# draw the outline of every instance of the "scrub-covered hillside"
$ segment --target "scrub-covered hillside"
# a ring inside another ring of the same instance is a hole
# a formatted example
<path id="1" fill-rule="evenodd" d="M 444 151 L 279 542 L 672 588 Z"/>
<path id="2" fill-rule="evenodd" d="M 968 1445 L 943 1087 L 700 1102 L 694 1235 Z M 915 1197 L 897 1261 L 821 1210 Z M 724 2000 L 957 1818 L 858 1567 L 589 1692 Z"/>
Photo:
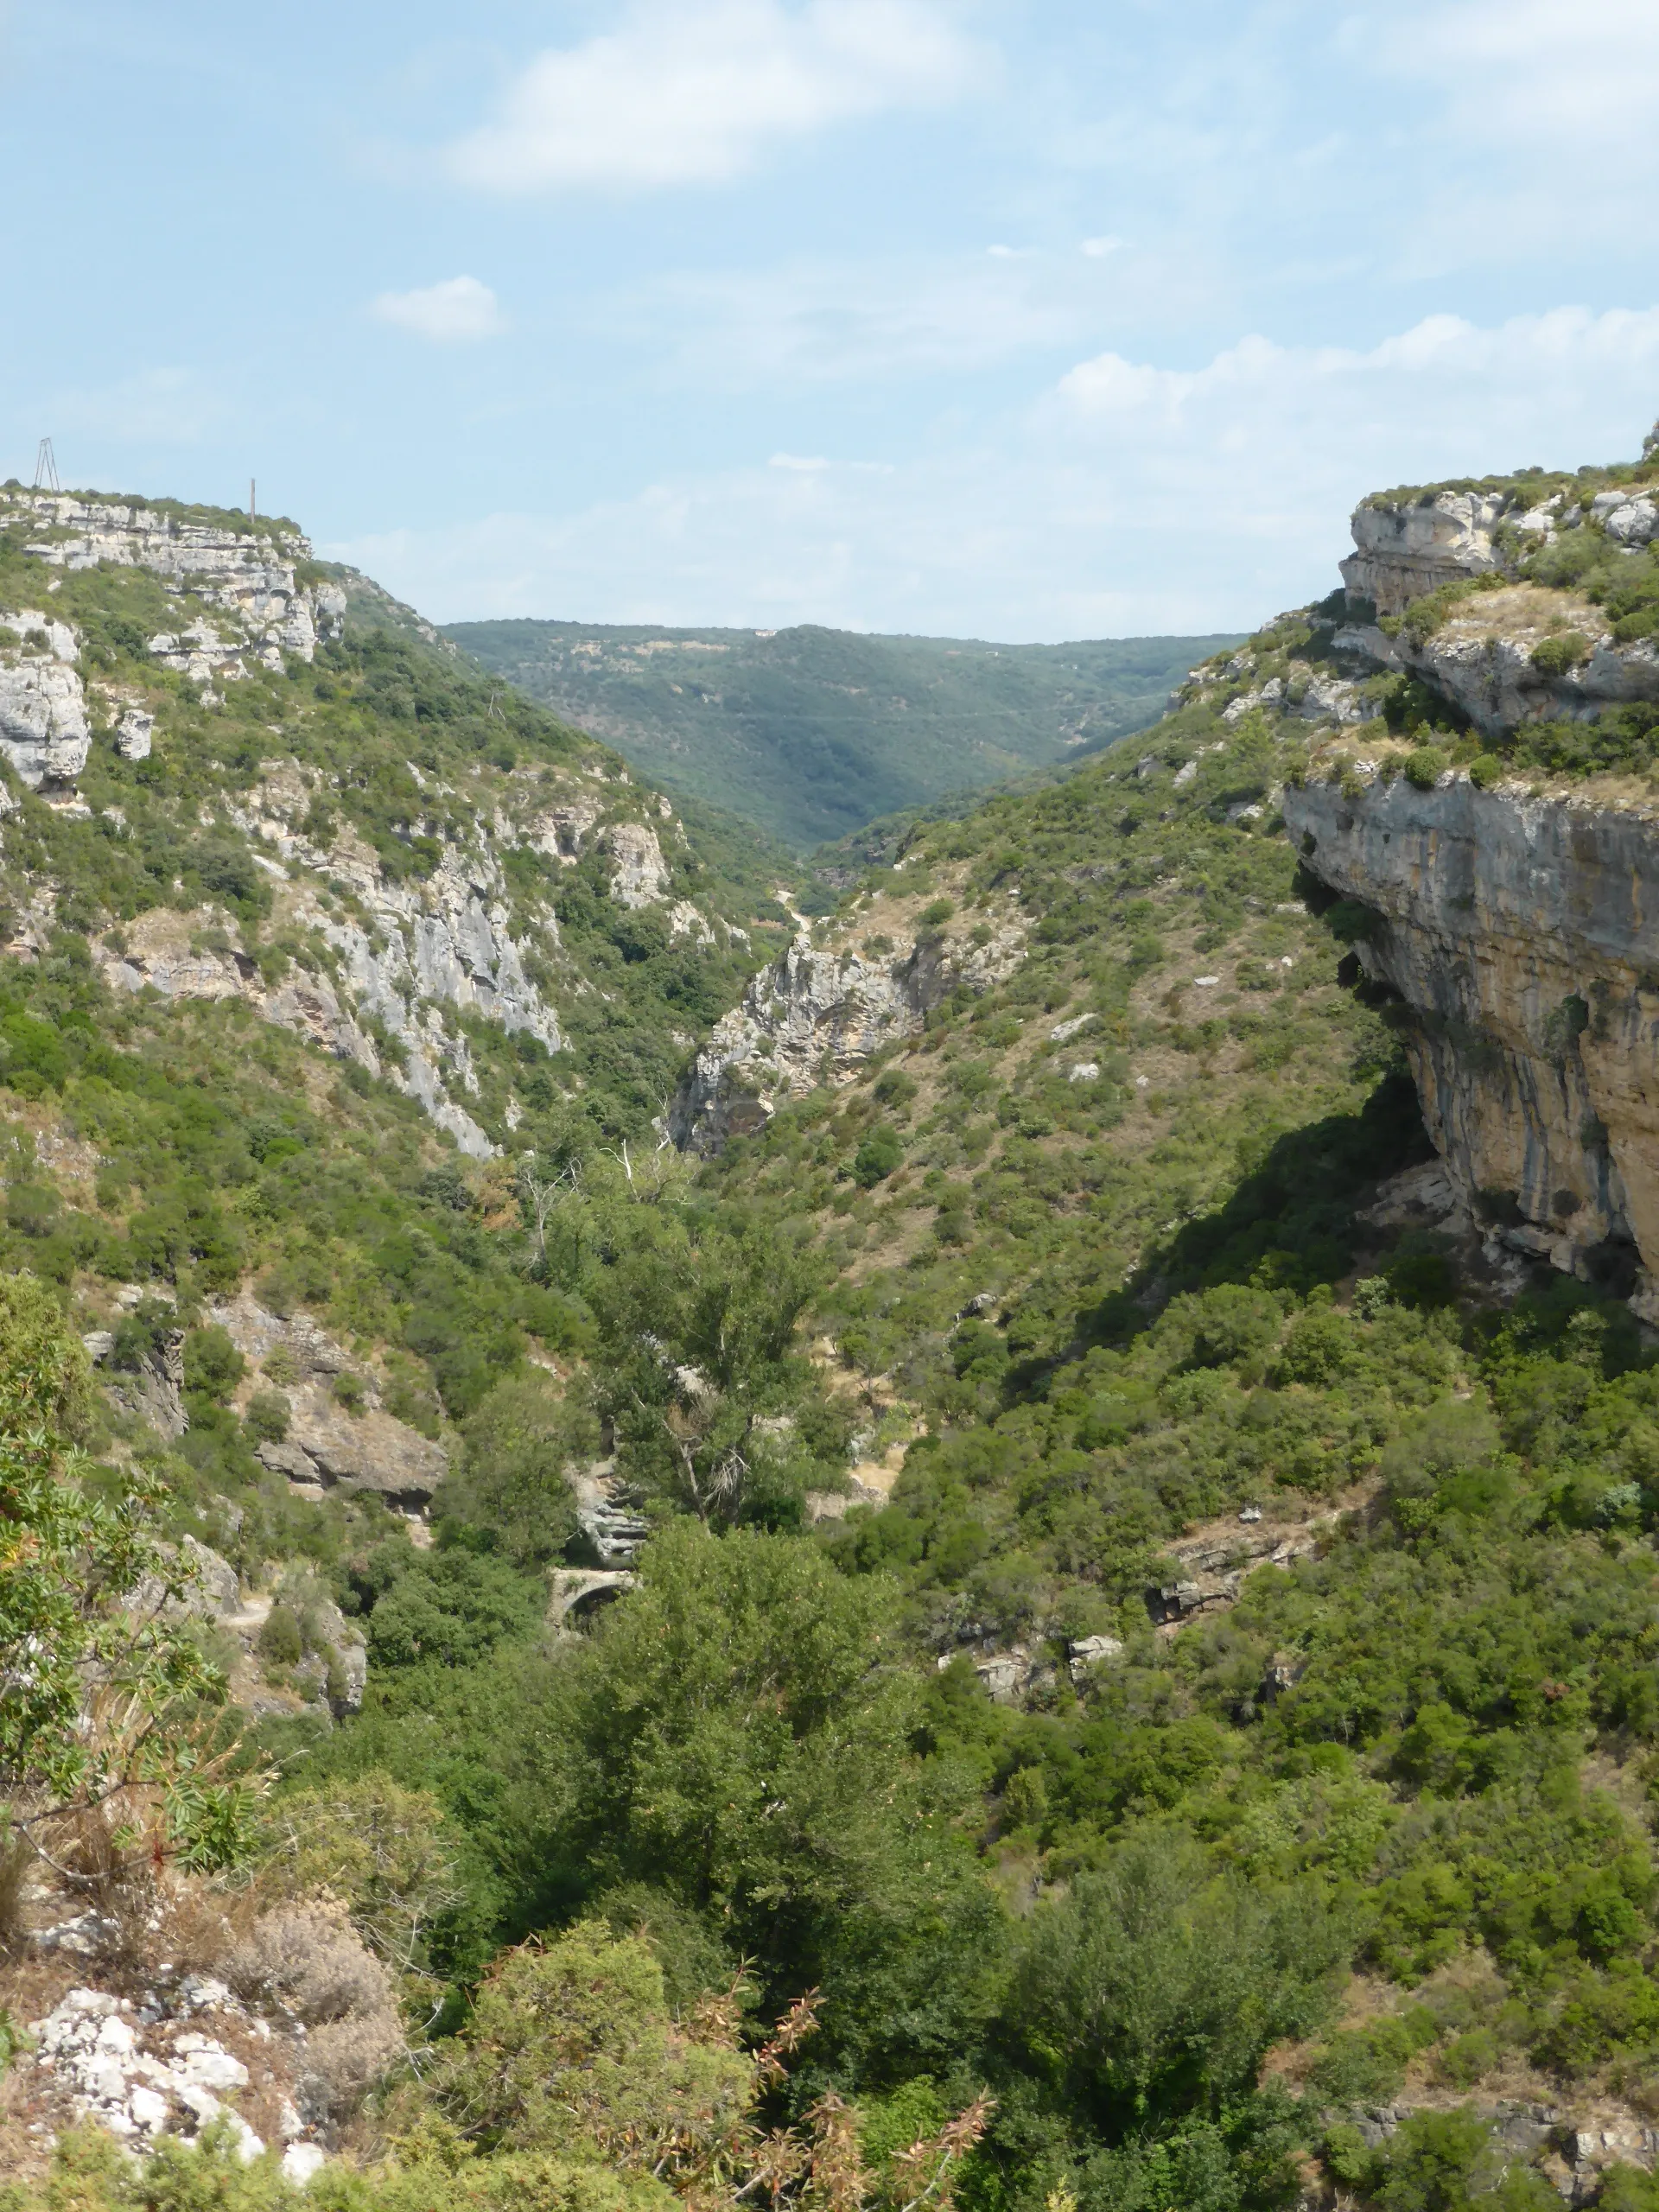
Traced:
<path id="1" fill-rule="evenodd" d="M 0 1497 L 9 1527 L 0 1745 L 12 1835 L 3 2002 L 23 2030 L 0 2090 L 0 2143 L 22 2205 L 374 2209 L 790 2205 L 1001 2212 L 1268 2212 L 1270 2207 L 1649 2206 L 1659 2025 L 1650 1792 L 1659 1703 L 1654 1354 L 1619 1282 L 1525 1242 L 1510 1193 L 1466 1202 L 1430 1148 L 1412 1082 L 1422 1017 L 1375 976 L 1378 913 L 1327 885 L 1281 825 L 1343 731 L 1408 761 L 1423 730 L 1421 678 L 1357 657 L 1338 594 L 1205 664 L 1159 726 L 1050 785 L 914 828 L 819 921 L 782 927 L 719 846 L 673 884 L 714 942 L 626 898 L 652 808 L 588 741 L 531 721 L 463 818 L 403 815 L 411 972 L 448 849 L 491 828 L 520 943 L 540 911 L 556 1045 L 435 993 L 434 1071 L 495 1151 L 468 1153 L 420 1098 L 387 1014 L 349 995 L 353 929 L 385 963 L 393 931 L 310 830 L 239 828 L 232 715 L 184 672 L 173 757 L 203 762 L 172 834 L 232 843 L 273 904 L 192 958 L 257 965 L 293 884 L 323 876 L 306 946 L 376 1060 L 243 993 L 186 996 L 113 971 L 133 919 L 43 912 L 7 957 L 10 1288 L 0 1307 Z M 424 643 L 352 641 L 209 689 L 298 703 L 283 740 L 319 804 L 378 854 L 331 717 L 390 734 L 372 655 Z M 76 798 L 18 788 L 3 835 L 21 912 L 45 909 L 60 835 L 119 839 L 143 806 L 86 779 Z M 528 840 L 513 779 L 570 772 L 621 796 L 567 861 Z M 423 777 L 471 792 L 459 751 L 422 760 L 416 711 L 396 741 Z M 119 679 L 167 708 L 143 640 Z"/>
<path id="2" fill-rule="evenodd" d="M 1069 763 L 1155 721 L 1194 663 L 1231 639 L 1173 637 L 1086 641 L 1049 646 L 868 635 L 807 625 L 776 631 L 631 627 L 523 620 L 452 625 L 447 632 L 468 655 L 527 695 L 613 742 L 641 772 L 676 792 L 730 810 L 798 850 L 839 837 L 894 810 L 1002 782 L 1024 771 Z"/>

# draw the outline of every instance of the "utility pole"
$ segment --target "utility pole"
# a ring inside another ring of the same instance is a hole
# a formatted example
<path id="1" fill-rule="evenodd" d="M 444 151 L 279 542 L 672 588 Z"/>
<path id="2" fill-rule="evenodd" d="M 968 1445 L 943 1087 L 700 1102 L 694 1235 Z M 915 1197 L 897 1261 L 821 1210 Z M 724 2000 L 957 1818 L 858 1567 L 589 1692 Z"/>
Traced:
<path id="1" fill-rule="evenodd" d="M 249 518 L 251 525 L 256 520 L 256 480 L 250 477 Z"/>
<path id="2" fill-rule="evenodd" d="M 34 481 L 34 489 L 60 493 L 61 488 L 56 467 L 52 438 L 48 436 L 40 439 Z"/>

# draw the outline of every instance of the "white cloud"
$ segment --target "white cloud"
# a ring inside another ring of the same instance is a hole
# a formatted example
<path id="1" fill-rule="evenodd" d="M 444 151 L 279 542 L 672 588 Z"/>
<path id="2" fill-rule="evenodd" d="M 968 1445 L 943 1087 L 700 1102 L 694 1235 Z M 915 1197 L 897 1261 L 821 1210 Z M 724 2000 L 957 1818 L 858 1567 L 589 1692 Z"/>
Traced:
<path id="1" fill-rule="evenodd" d="M 769 148 L 841 122 L 895 109 L 936 106 L 957 98 L 978 75 L 981 58 L 931 0 L 812 0 L 793 11 L 775 0 L 643 0 L 614 32 L 536 57 L 508 92 L 495 118 L 450 144 L 444 159 L 450 175 L 471 187 L 512 194 L 575 188 L 631 190 L 728 180 L 749 170 Z"/>
<path id="2" fill-rule="evenodd" d="M 402 293 L 385 292 L 376 296 L 370 308 L 377 319 L 439 343 L 474 342 L 500 334 L 507 327 L 493 289 L 479 280 L 465 275 Z"/>
<path id="3" fill-rule="evenodd" d="M 1483 329 L 1454 315 L 1434 315 L 1370 349 L 1283 347 L 1257 334 L 1246 337 L 1192 372 L 1159 368 L 1106 353 L 1078 365 L 1059 380 L 1059 397 L 1084 422 L 1161 423 L 1189 435 L 1227 423 L 1261 432 L 1268 444 L 1291 438 L 1303 447 L 1344 424 L 1364 437 L 1380 405 L 1376 429 L 1395 440 L 1404 431 L 1417 443 L 1465 442 L 1465 474 L 1503 465 L 1491 457 L 1495 440 L 1527 428 L 1535 436 L 1549 424 L 1548 404 L 1560 410 L 1551 439 L 1558 447 L 1569 420 L 1640 401 L 1659 370 L 1659 308 L 1593 313 L 1565 307 Z M 1427 410 L 1414 435 L 1408 417 L 1413 406 Z"/>
<path id="4" fill-rule="evenodd" d="M 781 626 L 798 620 L 1010 639 L 1243 629 L 1333 587 L 1352 505 L 1367 492 L 1389 484 L 1536 463 L 1555 466 L 1636 454 L 1659 390 L 1659 308 L 1597 315 L 1570 307 L 1485 328 L 1450 315 L 1430 317 L 1369 347 L 1289 347 L 1251 335 L 1192 368 L 1100 355 L 1078 365 L 1018 416 L 886 468 L 845 463 L 804 467 L 787 454 L 755 467 L 679 477 L 565 516 L 497 514 L 467 526 L 410 532 L 332 549 L 440 618 L 522 614 Z"/>
<path id="5" fill-rule="evenodd" d="M 771 456 L 768 464 L 771 468 L 801 473 L 814 473 L 826 470 L 830 465 L 827 458 L 798 456 L 784 452 L 777 452 Z"/>
<path id="6" fill-rule="evenodd" d="M 1122 248 L 1123 241 L 1116 236 L 1108 235 L 1085 238 L 1081 245 L 1081 251 L 1088 258 L 1103 258 Z"/>

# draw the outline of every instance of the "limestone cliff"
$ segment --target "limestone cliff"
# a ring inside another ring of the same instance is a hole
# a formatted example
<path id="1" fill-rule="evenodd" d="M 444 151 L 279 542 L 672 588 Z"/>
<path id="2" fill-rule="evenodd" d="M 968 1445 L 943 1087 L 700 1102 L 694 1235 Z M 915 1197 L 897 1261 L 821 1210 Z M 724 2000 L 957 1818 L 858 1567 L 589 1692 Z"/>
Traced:
<path id="1" fill-rule="evenodd" d="M 1447 772 L 1432 791 L 1349 762 L 1335 782 L 1315 776 L 1284 795 L 1285 818 L 1311 872 L 1332 889 L 1374 911 L 1378 919 L 1355 950 L 1363 971 L 1396 993 L 1414 1017 L 1403 1030 L 1430 1135 L 1462 1191 L 1516 1243 L 1575 1272 L 1618 1274 L 1620 1249 L 1659 1278 L 1659 810 L 1535 795 L 1520 786 L 1481 791 L 1465 773 Z"/>
<path id="2" fill-rule="evenodd" d="M 312 556 L 308 541 L 290 530 L 223 529 L 136 505 L 13 491 L 0 493 L 0 525 L 24 532 L 23 550 L 46 569 L 72 572 L 104 566 L 143 569 L 162 578 L 180 608 L 179 627 L 154 633 L 148 648 L 156 664 L 185 676 L 211 700 L 214 683 L 238 680 L 253 664 L 280 671 L 288 655 L 309 664 L 320 639 L 338 634 L 346 606 L 345 594 L 334 582 L 300 583 L 296 570 Z M 85 767 L 92 734 L 84 679 L 76 666 L 82 643 L 73 626 L 31 608 L 0 609 L 0 758 L 29 788 L 71 785 Z M 149 716 L 114 730 L 114 743 L 129 758 L 143 758 L 149 746 Z"/>
<path id="3" fill-rule="evenodd" d="M 112 926 L 81 924 L 95 963 L 116 990 L 176 1000 L 233 1000 L 407 1090 L 465 1152 L 484 1158 L 503 1141 L 518 1108 L 480 1104 L 476 1021 L 558 1053 L 569 1040 L 559 1008 L 597 988 L 558 927 L 559 879 L 587 861 L 621 914 L 660 918 L 670 945 L 741 957 L 747 933 L 677 891 L 676 868 L 690 849 L 674 810 L 585 740 L 556 766 L 516 768 L 507 744 L 495 776 L 423 741 L 420 712 L 396 684 L 362 701 L 401 731 L 410 755 L 392 771 L 408 787 L 394 837 L 422 855 L 418 868 L 363 836 L 340 803 L 340 785 L 388 772 L 352 760 L 349 723 L 334 758 L 295 758 L 283 741 L 340 695 L 340 639 L 403 631 L 452 661 L 454 649 L 365 578 L 324 572 L 293 527 L 203 510 L 16 490 L 0 491 L 0 818 L 22 817 L 14 849 L 31 851 L 27 886 L 12 885 L 6 949 L 25 960 L 40 955 L 62 919 L 60 880 L 41 860 L 35 801 L 57 822 L 87 823 L 116 848 L 134 842 L 135 795 L 118 764 L 149 764 L 137 781 L 170 806 L 179 847 L 200 833 L 244 847 L 264 881 L 270 911 L 257 940 L 230 902 L 194 901 L 158 855 L 149 872 L 168 895 Z M 213 796 L 181 791 L 205 760 Z M 488 729 L 506 729 L 492 701 Z"/>
<path id="4" fill-rule="evenodd" d="M 669 1132 L 682 1147 L 707 1154 L 765 1124 L 780 1103 L 805 1095 L 821 1083 L 846 1084 L 875 1051 L 920 1032 L 928 1012 L 958 986 L 978 991 L 1012 972 L 1025 955 L 1026 925 L 1018 918 L 976 931 L 922 927 L 912 915 L 902 934 L 868 929 L 857 944 L 846 931 L 818 938 L 804 927 L 772 965 L 753 978 L 741 1005 L 719 1020 L 684 1079 L 670 1110 Z"/>
<path id="5" fill-rule="evenodd" d="M 1426 500 L 1385 499 L 1362 505 L 1354 513 L 1352 526 L 1356 551 L 1339 564 L 1350 595 L 1369 600 L 1380 615 L 1398 614 L 1411 601 L 1457 578 L 1489 572 L 1500 565 L 1492 537 L 1507 504 L 1499 494 L 1442 492 Z"/>
<path id="6" fill-rule="evenodd" d="M 1461 1203 L 1484 1223 L 1490 1240 L 1630 1292 L 1638 1310 L 1659 1319 L 1659 797 L 1647 776 L 1642 734 L 1659 699 L 1659 639 L 1609 610 L 1641 606 L 1658 512 L 1650 485 L 1625 481 L 1604 489 L 1562 486 L 1529 505 L 1516 489 L 1444 492 L 1365 505 L 1354 516 L 1355 553 L 1342 563 L 1351 618 L 1328 632 L 1327 649 L 1394 724 L 1316 732 L 1308 769 L 1282 803 L 1308 874 L 1352 905 L 1345 920 L 1359 970 L 1395 997 L 1427 1124 Z M 1517 740 L 1541 726 L 1596 725 L 1621 714 L 1636 772 L 1576 782 L 1508 761 Z M 1549 566 L 1529 556 L 1581 531 L 1573 556 Z M 1414 702 L 1392 689 L 1404 677 L 1420 687 Z M 1442 750 L 1413 757 L 1425 736 Z"/>

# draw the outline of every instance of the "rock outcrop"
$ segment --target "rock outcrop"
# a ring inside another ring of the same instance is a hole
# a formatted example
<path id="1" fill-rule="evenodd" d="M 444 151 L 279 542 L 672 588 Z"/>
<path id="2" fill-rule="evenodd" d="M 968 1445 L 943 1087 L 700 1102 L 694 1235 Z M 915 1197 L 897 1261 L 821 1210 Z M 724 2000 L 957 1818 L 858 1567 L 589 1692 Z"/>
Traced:
<path id="1" fill-rule="evenodd" d="M 1412 601 L 1459 578 L 1488 573 L 1502 565 L 1493 534 L 1510 502 L 1503 493 L 1444 491 L 1410 502 L 1379 501 L 1361 505 L 1351 519 L 1356 550 L 1339 564 L 1351 598 L 1368 600 L 1380 616 L 1401 613 Z"/>
<path id="2" fill-rule="evenodd" d="M 180 819 L 180 846 L 239 844 L 275 887 L 263 951 L 238 921 L 237 900 L 158 906 L 93 940 L 93 957 L 112 988 L 175 999 L 232 999 L 407 1091 L 466 1154 L 489 1158 L 525 1110 L 496 1056 L 474 1052 L 476 1019 L 558 1054 L 568 1040 L 552 996 L 606 988 L 562 944 L 556 908 L 562 868 L 597 854 L 617 907 L 661 911 L 671 940 L 708 948 L 747 943 L 744 932 L 676 893 L 674 849 L 688 842 L 667 798 L 637 788 L 619 765 L 573 749 L 556 767 L 541 760 L 474 785 L 468 764 L 407 761 L 406 816 L 365 832 L 332 772 L 278 754 Z M 94 746 L 134 764 L 194 741 L 196 707 L 223 706 L 226 683 L 313 661 L 320 645 L 339 640 L 353 605 L 369 625 L 438 634 L 363 578 L 320 579 L 308 541 L 286 524 L 245 523 L 226 514 L 13 490 L 0 492 L 0 539 L 32 557 L 30 604 L 0 611 L 0 766 L 65 815 L 86 820 L 92 808 L 76 789 Z M 144 589 L 145 626 L 121 616 L 107 636 L 41 609 L 81 604 L 65 576 L 109 565 L 147 569 L 178 612 L 154 631 L 156 591 Z M 11 950 L 25 957 L 50 940 L 59 887 L 44 881 Z M 100 676 L 117 634 L 123 652 L 170 674 L 162 684 Z M 99 828 L 117 844 L 149 833 L 130 825 L 128 807 L 104 804 Z M 298 692 L 301 721 L 339 694 L 331 672 Z M 0 775 L 0 818 L 16 810 L 10 779 Z M 196 689 L 176 727 L 177 676 Z M 530 854 L 559 866 L 524 868 Z"/>
<path id="3" fill-rule="evenodd" d="M 304 1314 L 284 1319 L 268 1311 L 248 1292 L 208 1307 L 207 1319 L 224 1328 L 252 1370 L 241 1389 L 244 1400 L 267 1382 L 266 1367 L 279 1353 L 289 1411 L 287 1437 L 258 1446 L 261 1462 L 316 1497 L 334 1487 L 344 1492 L 372 1492 L 408 1515 L 423 1513 L 448 1470 L 444 1449 L 384 1409 L 376 1383 L 327 1332 Z M 340 1377 L 354 1377 L 353 1411 L 339 1393 Z"/>
<path id="4" fill-rule="evenodd" d="M 191 2139 L 210 2123 L 228 2129 L 240 2157 L 247 2162 L 262 2155 L 266 2144 L 226 2097 L 251 2087 L 251 2068 L 218 2037 L 178 2025 L 161 1992 L 152 1992 L 140 2006 L 95 1988 L 71 1988 L 47 2018 L 35 2024 L 33 2063 L 72 2100 L 74 2110 L 138 2149 L 147 2148 L 164 2134 Z M 223 2009 L 234 2008 L 238 2027 L 245 2028 L 249 2020 L 226 1989 L 222 1992 Z M 187 2001 L 179 2010 L 187 2021 L 196 2009 Z M 304 2125 L 296 2114 L 295 2137 Z"/>
<path id="5" fill-rule="evenodd" d="M 1148 1589 L 1145 1596 L 1152 1619 L 1163 1626 L 1177 1625 L 1198 1615 L 1229 1608 L 1238 1601 L 1245 1578 L 1262 1565 L 1286 1566 L 1298 1559 L 1314 1555 L 1337 1523 L 1334 1511 L 1287 1526 L 1267 1523 L 1259 1511 L 1249 1508 L 1236 1522 L 1212 1527 L 1166 1546 L 1166 1555 L 1177 1569 L 1174 1577 Z"/>
<path id="6" fill-rule="evenodd" d="M 986 931 L 983 944 L 968 935 L 922 931 L 880 955 L 848 945 L 819 946 L 804 928 L 772 965 L 753 978 L 741 1005 L 719 1020 L 670 1108 L 669 1133 L 681 1147 L 708 1155 L 718 1152 L 729 1139 L 762 1127 L 783 1100 L 804 1095 L 821 1083 L 845 1084 L 880 1047 L 920 1033 L 927 1013 L 958 986 L 980 991 L 1012 973 L 1025 956 L 1027 928 L 1018 918 Z"/>
<path id="7" fill-rule="evenodd" d="M 1432 791 L 1347 760 L 1284 795 L 1285 818 L 1309 869 L 1334 891 L 1375 911 L 1376 924 L 1355 950 L 1363 972 L 1399 995 L 1413 1016 L 1405 1035 L 1429 1134 L 1465 1201 L 1501 1222 L 1509 1241 L 1566 1270 L 1616 1279 L 1626 1258 L 1659 1279 L 1659 810 L 1537 796 L 1520 786 L 1479 791 L 1465 773 L 1447 772 Z M 1644 1280 L 1638 1296 L 1659 1313 L 1653 1287 Z"/>
<path id="8" fill-rule="evenodd" d="M 1560 718 L 1592 721 L 1611 706 L 1659 699 L 1659 646 L 1646 638 L 1620 645 L 1606 628 L 1604 612 L 1574 593 L 1522 582 L 1481 592 L 1454 607 L 1433 634 L 1417 640 L 1408 628 L 1392 639 L 1375 626 L 1355 626 L 1338 633 L 1338 645 L 1362 656 L 1375 671 L 1415 675 L 1465 713 L 1477 729 L 1488 737 L 1503 737 L 1531 722 Z M 1570 633 L 1583 641 L 1581 659 L 1562 670 L 1534 658 L 1547 640 Z"/>
<path id="9" fill-rule="evenodd" d="M 75 665 L 80 644 L 72 627 L 32 609 L 0 613 L 0 758 L 29 788 L 71 785 L 85 767 L 92 741 L 84 685 Z"/>
<path id="10" fill-rule="evenodd" d="M 150 651 L 158 659 L 202 683 L 245 673 L 245 654 L 278 670 L 287 654 L 310 662 L 320 638 L 338 635 L 346 610 L 346 593 L 333 582 L 301 586 L 296 567 L 311 557 L 310 543 L 296 531 L 255 523 L 233 531 L 181 514 L 137 505 L 38 493 L 0 493 L 0 521 L 28 531 L 25 550 L 48 565 L 72 571 L 107 564 L 144 568 L 229 618 L 225 624 L 201 620 L 151 639 Z"/>
<path id="11" fill-rule="evenodd" d="M 611 825 L 603 834 L 603 842 L 613 861 L 612 896 L 626 907 L 635 910 L 662 902 L 669 894 L 671 873 L 656 832 L 646 824 L 623 822 Z"/>

